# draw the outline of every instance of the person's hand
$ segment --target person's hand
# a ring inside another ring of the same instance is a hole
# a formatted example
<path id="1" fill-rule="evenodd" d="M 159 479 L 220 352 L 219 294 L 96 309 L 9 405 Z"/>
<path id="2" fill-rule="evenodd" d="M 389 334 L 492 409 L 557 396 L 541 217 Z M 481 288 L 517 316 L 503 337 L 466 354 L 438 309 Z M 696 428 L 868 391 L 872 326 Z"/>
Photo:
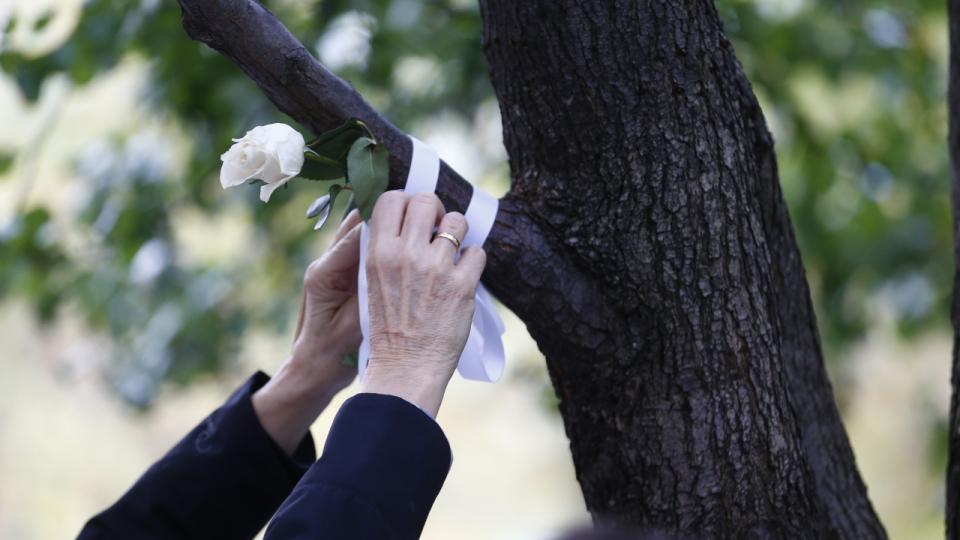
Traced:
<path id="1" fill-rule="evenodd" d="M 254 408 L 263 427 L 280 447 L 291 455 L 311 425 L 336 393 L 348 385 L 357 374 L 356 366 L 343 361 L 345 356 L 356 352 L 361 339 L 357 298 L 357 279 L 359 255 L 360 217 L 354 210 L 340 226 L 331 247 L 308 267 L 305 275 L 301 306 L 291 355 L 272 379 L 252 396 Z"/>
<path id="2" fill-rule="evenodd" d="M 395 190 L 381 195 L 374 209 L 370 224 L 371 238 L 368 248 L 366 268 L 369 292 L 370 336 L 370 357 L 362 388 L 364 392 L 398 395 L 435 417 L 447 384 L 454 371 L 469 334 L 474 308 L 475 292 L 486 261 L 485 252 L 477 246 L 466 248 L 456 263 L 457 246 L 450 240 L 433 234 L 434 228 L 438 233 L 449 233 L 461 242 L 467 231 L 467 223 L 463 215 L 455 212 L 445 213 L 443 206 L 434 194 L 408 195 Z"/>
<path id="3" fill-rule="evenodd" d="M 332 245 L 321 257 L 309 265 L 305 275 L 300 314 L 294 336 L 292 362 L 302 362 L 312 375 L 322 381 L 327 391 L 335 393 L 347 386 L 356 375 L 356 364 L 345 362 L 345 357 L 356 353 L 362 337 L 359 325 L 357 286 L 361 218 L 355 209 L 344 220 L 337 231 Z"/>

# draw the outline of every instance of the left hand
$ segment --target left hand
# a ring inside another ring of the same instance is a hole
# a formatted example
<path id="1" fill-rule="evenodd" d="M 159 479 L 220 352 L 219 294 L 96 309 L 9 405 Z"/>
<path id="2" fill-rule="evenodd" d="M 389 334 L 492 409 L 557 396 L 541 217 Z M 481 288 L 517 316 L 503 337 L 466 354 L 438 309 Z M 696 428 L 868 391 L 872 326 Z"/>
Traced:
<path id="1" fill-rule="evenodd" d="M 309 266 L 305 276 L 299 320 L 295 333 L 292 353 L 274 377 L 253 395 L 253 405 L 261 424 L 275 442 L 291 456 L 312 424 L 337 392 L 349 385 L 358 372 L 356 366 L 343 363 L 344 356 L 356 352 L 361 340 L 356 282 L 359 262 L 360 216 L 354 210 L 339 227 L 332 245 L 323 255 Z"/>
<path id="2" fill-rule="evenodd" d="M 344 357 L 356 353 L 362 338 L 359 323 L 357 284 L 361 218 L 355 209 L 346 218 L 337 230 L 333 244 L 321 257 L 310 264 L 305 275 L 300 313 L 294 337 L 293 352 L 291 361 L 304 363 L 312 374 L 324 380 L 326 390 L 334 394 L 350 384 L 357 372 L 356 366 L 343 363 Z"/>

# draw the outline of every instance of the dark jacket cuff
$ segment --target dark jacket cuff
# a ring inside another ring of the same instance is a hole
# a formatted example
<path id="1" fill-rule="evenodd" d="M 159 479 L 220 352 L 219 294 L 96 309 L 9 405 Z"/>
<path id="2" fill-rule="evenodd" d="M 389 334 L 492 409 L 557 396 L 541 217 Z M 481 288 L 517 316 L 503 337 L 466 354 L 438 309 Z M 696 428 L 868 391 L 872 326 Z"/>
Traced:
<path id="1" fill-rule="evenodd" d="M 252 396 L 269 381 L 270 377 L 261 371 L 257 371 L 239 388 L 235 391 L 224 405 L 223 409 L 234 409 L 233 414 L 224 414 L 221 429 L 228 430 L 228 437 L 235 433 L 238 438 L 248 436 L 255 448 L 269 448 L 286 474 L 284 475 L 295 485 L 316 460 L 315 443 L 309 430 L 298 445 L 292 456 L 288 456 L 284 450 L 277 445 L 263 427 L 253 407 Z M 250 429 L 255 425 L 257 429 Z"/>
<path id="2" fill-rule="evenodd" d="M 452 457 L 450 446 L 440 426 L 420 409 L 399 397 L 370 393 L 361 393 L 347 400 L 340 409 L 329 432 L 322 456 L 301 482 L 318 483 L 350 489 L 359 497 L 375 505 L 394 530 L 419 534 L 448 473 Z"/>
<path id="3" fill-rule="evenodd" d="M 260 423 L 252 404 L 251 396 L 270 379 L 258 371 L 232 394 L 224 404 L 206 418 L 154 465 L 111 507 L 89 521 L 80 535 L 80 539 L 119 538 L 157 539 L 164 538 L 253 538 L 288 495 L 313 462 L 315 455 L 313 440 L 308 433 L 292 458 L 276 445 Z"/>

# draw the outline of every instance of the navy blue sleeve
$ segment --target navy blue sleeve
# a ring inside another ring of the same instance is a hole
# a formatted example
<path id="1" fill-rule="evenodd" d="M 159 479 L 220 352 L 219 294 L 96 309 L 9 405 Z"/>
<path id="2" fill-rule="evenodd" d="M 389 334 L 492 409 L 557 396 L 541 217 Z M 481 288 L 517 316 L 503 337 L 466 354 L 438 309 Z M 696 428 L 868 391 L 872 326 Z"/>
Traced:
<path id="1" fill-rule="evenodd" d="M 292 458 L 276 445 L 260 424 L 252 405 L 251 396 L 270 379 L 259 371 L 238 388 L 226 402 L 209 416 L 148 470 L 115 504 L 89 521 L 79 535 L 80 540 L 111 539 L 250 539 L 258 533 L 315 460 L 314 442 L 308 433 Z"/>
<path id="2" fill-rule="evenodd" d="M 419 537 L 429 512 L 450 468 L 452 456 L 447 440 L 438 424 L 417 407 L 398 397 L 363 392 L 346 401 L 336 416 L 326 441 L 321 458 L 313 465 L 278 511 L 266 532 L 266 540 L 415 539 Z"/>

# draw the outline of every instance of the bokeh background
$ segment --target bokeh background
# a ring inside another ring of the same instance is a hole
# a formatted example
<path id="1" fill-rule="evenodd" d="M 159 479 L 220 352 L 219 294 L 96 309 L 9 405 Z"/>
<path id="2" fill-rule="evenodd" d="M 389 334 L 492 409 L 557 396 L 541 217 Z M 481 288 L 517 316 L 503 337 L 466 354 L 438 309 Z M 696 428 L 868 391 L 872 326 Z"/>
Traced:
<path id="1" fill-rule="evenodd" d="M 25 540 L 71 537 L 254 369 L 274 370 L 288 353 L 303 271 L 328 243 L 329 232 L 315 233 L 302 214 L 320 187 L 297 181 L 262 205 L 254 187 L 222 191 L 217 180 L 218 158 L 234 138 L 257 124 L 286 121 L 244 76 L 219 55 L 186 38 L 173 0 L 0 0 L 0 463 L 0 539 Z M 719 0 L 719 10 L 776 138 L 781 177 L 810 279 L 835 391 L 871 497 L 893 538 L 941 538 L 950 350 L 948 303 L 952 273 L 946 122 L 947 22 L 943 0 Z M 270 0 L 265 2 L 325 64 L 350 81 L 395 123 L 433 145 L 459 171 L 496 195 L 507 190 L 509 173 L 502 147 L 499 111 L 486 76 L 476 0 Z M 454 380 L 439 418 L 455 448 L 455 467 L 426 526 L 424 539 L 544 539 L 587 519 L 541 357 L 520 321 L 505 311 L 509 369 L 501 383 L 486 385 Z M 332 416 L 328 411 L 313 429 L 321 441 Z"/>

